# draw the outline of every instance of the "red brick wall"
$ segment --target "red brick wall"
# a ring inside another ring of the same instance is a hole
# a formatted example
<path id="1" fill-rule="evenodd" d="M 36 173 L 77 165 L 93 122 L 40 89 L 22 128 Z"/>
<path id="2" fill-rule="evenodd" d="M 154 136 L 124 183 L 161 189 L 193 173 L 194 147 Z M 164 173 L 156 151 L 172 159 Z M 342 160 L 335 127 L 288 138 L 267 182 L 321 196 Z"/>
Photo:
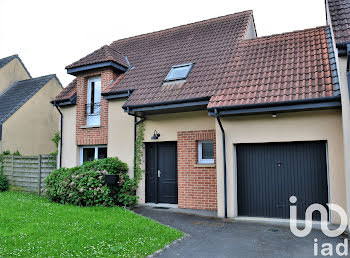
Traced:
<path id="1" fill-rule="evenodd" d="M 101 114 L 100 127 L 96 128 L 81 128 L 86 126 L 85 104 L 87 103 L 87 98 L 88 78 L 96 76 L 101 76 L 101 93 L 117 75 L 109 69 L 87 73 L 82 74 L 77 77 L 77 93 L 76 116 L 76 145 L 93 145 L 108 144 L 108 101 L 103 99 L 101 96 Z"/>
<path id="2" fill-rule="evenodd" d="M 217 210 L 217 188 L 216 167 L 198 167 L 194 166 L 198 163 L 198 141 L 203 140 L 214 140 L 214 164 L 216 164 L 215 131 L 213 130 L 204 130 L 202 131 L 186 131 L 178 132 L 177 136 L 178 140 L 177 144 L 178 150 L 178 204 L 179 208 L 203 209 L 210 210 Z"/>

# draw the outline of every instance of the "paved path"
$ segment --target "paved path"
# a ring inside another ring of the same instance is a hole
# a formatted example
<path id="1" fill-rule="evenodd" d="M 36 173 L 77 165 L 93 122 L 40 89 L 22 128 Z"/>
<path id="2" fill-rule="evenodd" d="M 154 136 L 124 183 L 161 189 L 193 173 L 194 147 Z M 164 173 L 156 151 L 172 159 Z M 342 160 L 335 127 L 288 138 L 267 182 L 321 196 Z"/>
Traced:
<path id="1" fill-rule="evenodd" d="M 188 237 L 161 253 L 160 257 L 266 257 L 314 257 L 314 239 L 317 238 L 319 246 L 323 243 L 327 242 L 333 244 L 334 257 L 335 255 L 335 245 L 343 241 L 345 236 L 341 236 L 336 238 L 327 238 L 321 231 L 317 230 L 312 231 L 310 235 L 304 238 L 295 237 L 290 231 L 289 227 L 281 226 L 266 225 L 250 222 L 238 222 L 226 221 L 215 218 L 208 218 L 185 214 L 181 214 L 147 207 L 138 207 L 133 210 L 138 213 L 180 230 L 188 234 Z"/>

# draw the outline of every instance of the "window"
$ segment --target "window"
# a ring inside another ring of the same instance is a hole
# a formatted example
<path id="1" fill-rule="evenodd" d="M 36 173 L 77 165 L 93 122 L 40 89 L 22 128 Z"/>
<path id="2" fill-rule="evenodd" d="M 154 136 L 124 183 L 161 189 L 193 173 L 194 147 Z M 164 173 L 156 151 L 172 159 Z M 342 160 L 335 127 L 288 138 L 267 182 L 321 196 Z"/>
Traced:
<path id="1" fill-rule="evenodd" d="M 214 164 L 214 145 L 213 141 L 199 141 L 198 144 L 198 163 L 201 164 Z"/>
<path id="2" fill-rule="evenodd" d="M 100 125 L 100 109 L 101 95 L 101 78 L 99 77 L 93 77 L 88 80 L 88 85 L 87 100 L 86 109 L 87 123 L 86 123 L 88 126 L 93 125 Z"/>
<path id="3" fill-rule="evenodd" d="M 193 64 L 191 63 L 189 64 L 185 64 L 173 66 L 167 75 L 164 81 L 167 82 L 169 81 L 182 80 L 186 79 L 189 73 L 192 68 Z"/>
<path id="4" fill-rule="evenodd" d="M 83 146 L 85 147 L 81 147 L 81 153 L 80 164 L 87 161 L 91 161 L 95 159 L 102 159 L 107 158 L 107 147 L 105 146 Z"/>

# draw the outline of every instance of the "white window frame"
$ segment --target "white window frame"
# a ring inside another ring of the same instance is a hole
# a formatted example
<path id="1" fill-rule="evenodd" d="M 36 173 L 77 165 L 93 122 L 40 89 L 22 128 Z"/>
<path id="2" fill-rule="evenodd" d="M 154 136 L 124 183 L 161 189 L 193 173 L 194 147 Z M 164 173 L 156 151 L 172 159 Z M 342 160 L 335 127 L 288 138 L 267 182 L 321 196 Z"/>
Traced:
<path id="1" fill-rule="evenodd" d="M 214 164 L 214 158 L 212 159 L 203 159 L 202 156 L 202 144 L 205 143 L 212 143 L 213 145 L 213 149 L 214 147 L 214 141 L 212 140 L 206 140 L 202 141 L 198 141 L 198 164 Z"/>
<path id="2" fill-rule="evenodd" d="M 172 66 L 165 79 L 164 78 L 164 82 L 170 82 L 180 80 L 186 80 L 193 67 L 193 63 L 188 63 L 186 64 L 176 65 Z M 174 69 L 180 68 L 182 67 L 187 67 L 189 68 L 185 76 L 183 77 L 177 77 L 171 78 L 170 75 Z"/>
<path id="3" fill-rule="evenodd" d="M 85 102 L 89 105 L 91 105 L 91 86 L 92 82 L 96 83 L 100 83 L 100 87 L 102 87 L 101 82 L 102 84 L 101 76 L 96 76 L 88 79 L 87 96 L 87 102 Z M 88 112 L 89 112 L 87 109 L 86 125 L 89 126 L 100 126 L 101 113 L 97 115 L 98 114 L 96 114 L 91 117 L 89 117 Z M 99 97 L 100 98 L 99 102 L 95 102 L 95 100 L 94 99 L 94 103 L 100 103 L 101 105 L 101 100 L 102 96 L 101 94 Z M 101 112 L 101 106 L 100 107 L 99 106 Z M 102 91 L 102 88 L 99 90 Z M 95 93 L 96 95 L 96 92 Z M 96 96 L 95 97 L 96 99 Z"/>
<path id="4" fill-rule="evenodd" d="M 95 160 L 98 159 L 98 148 L 107 148 L 107 152 L 108 154 L 108 149 L 107 145 L 89 145 L 91 146 L 87 145 L 89 146 L 81 146 L 80 149 L 80 165 L 84 164 L 83 163 L 83 149 L 95 149 L 95 156 L 94 158 Z"/>

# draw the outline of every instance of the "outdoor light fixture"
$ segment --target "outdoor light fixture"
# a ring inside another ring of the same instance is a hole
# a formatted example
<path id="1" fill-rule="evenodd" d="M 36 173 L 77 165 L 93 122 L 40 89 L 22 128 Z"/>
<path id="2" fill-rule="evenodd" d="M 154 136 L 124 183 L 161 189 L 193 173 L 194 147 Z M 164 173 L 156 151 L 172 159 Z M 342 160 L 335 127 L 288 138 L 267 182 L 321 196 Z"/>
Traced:
<path id="1" fill-rule="evenodd" d="M 155 130 L 154 129 L 154 133 L 152 137 L 151 136 L 151 140 L 157 140 L 160 136 L 160 134 Z"/>
<path id="2" fill-rule="evenodd" d="M 274 112 L 272 115 L 273 118 L 276 118 L 277 116 L 276 112 L 275 114 Z"/>

